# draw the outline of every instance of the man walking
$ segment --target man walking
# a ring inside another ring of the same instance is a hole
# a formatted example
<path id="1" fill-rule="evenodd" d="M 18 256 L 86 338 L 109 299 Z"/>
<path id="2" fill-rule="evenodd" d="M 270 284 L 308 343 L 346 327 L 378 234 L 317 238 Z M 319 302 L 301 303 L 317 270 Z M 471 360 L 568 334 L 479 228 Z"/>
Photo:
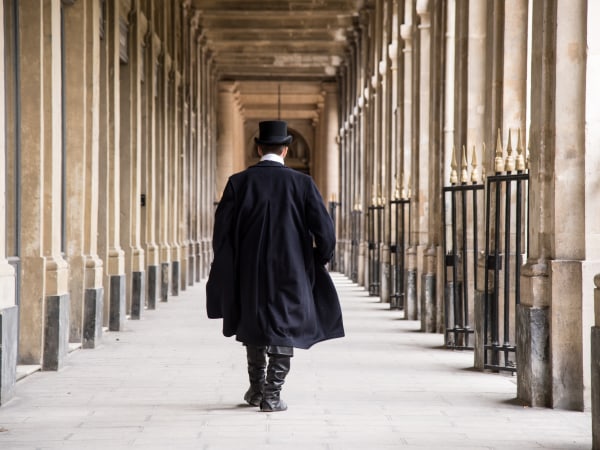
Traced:
<path id="1" fill-rule="evenodd" d="M 285 167 L 284 160 L 293 137 L 287 134 L 287 123 L 283 121 L 265 121 L 259 123 L 259 137 L 255 139 L 261 159 L 259 163 L 230 177 L 216 211 L 213 238 L 214 257 L 207 285 L 207 310 L 209 318 L 223 318 L 223 335 L 234 336 L 246 346 L 250 387 L 244 397 L 246 402 L 267 412 L 287 410 L 287 406 L 279 395 L 289 369 L 294 347 L 305 349 L 320 341 L 344 336 L 341 311 L 336 291 L 324 266 L 332 257 L 335 245 L 334 227 L 312 177 Z"/>

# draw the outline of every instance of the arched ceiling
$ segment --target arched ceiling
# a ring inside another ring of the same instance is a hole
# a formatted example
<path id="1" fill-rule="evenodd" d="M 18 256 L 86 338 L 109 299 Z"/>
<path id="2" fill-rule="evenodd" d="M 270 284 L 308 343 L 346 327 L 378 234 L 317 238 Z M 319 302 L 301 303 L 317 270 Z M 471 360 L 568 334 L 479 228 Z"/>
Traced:
<path id="1" fill-rule="evenodd" d="M 259 118 L 272 117 L 281 110 L 281 118 L 315 118 L 321 100 L 321 82 L 336 80 L 337 69 L 343 62 L 364 0 L 192 0 L 192 5 L 199 13 L 200 25 L 220 80 L 238 81 L 241 102 L 246 118 Z"/>

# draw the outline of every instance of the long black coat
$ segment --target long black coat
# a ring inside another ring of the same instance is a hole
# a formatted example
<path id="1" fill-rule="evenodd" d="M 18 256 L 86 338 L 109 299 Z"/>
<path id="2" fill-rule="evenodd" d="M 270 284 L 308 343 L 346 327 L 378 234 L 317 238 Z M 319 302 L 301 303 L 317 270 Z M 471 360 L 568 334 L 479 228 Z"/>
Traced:
<path id="1" fill-rule="evenodd" d="M 315 184 L 309 176 L 288 168 L 276 162 L 264 161 L 230 177 L 216 211 L 213 238 L 214 257 L 207 285 L 207 311 L 209 318 L 223 318 L 223 335 L 228 336 L 236 335 L 237 340 L 248 344 L 288 346 L 305 349 L 322 340 L 344 336 L 341 311 L 338 297 L 330 277 L 324 266 L 333 255 L 336 240 L 333 225 Z"/>

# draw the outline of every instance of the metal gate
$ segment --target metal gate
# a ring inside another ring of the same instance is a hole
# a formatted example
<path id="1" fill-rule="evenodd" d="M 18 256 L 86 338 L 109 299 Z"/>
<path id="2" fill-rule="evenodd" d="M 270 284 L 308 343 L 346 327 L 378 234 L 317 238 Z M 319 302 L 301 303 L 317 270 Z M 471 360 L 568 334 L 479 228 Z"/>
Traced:
<path id="1" fill-rule="evenodd" d="M 484 367 L 488 369 L 516 372 L 515 317 L 516 305 L 520 304 L 520 273 L 526 246 L 527 226 L 526 211 L 529 174 L 527 174 L 520 141 L 517 147 L 517 158 L 512 156 L 509 133 L 506 162 L 503 158 L 502 149 L 499 137 L 496 152 L 496 175 L 487 178 L 486 212 L 485 261 L 486 265 L 484 285 L 485 291 L 484 324 Z"/>
<path id="2" fill-rule="evenodd" d="M 374 202 L 368 209 L 367 225 L 368 243 L 368 259 L 369 291 L 369 296 L 380 296 L 380 264 L 381 258 L 380 253 L 383 231 L 383 215 L 384 205 Z"/>
<path id="3" fill-rule="evenodd" d="M 341 204 L 332 197 L 332 199 L 329 203 L 329 213 L 333 223 L 334 230 L 337 230 L 336 226 L 337 210 L 337 206 Z M 336 256 L 337 252 L 337 245 L 332 257 L 329 263 L 329 270 L 333 272 L 338 271 L 338 264 Z"/>
<path id="4" fill-rule="evenodd" d="M 461 178 L 461 184 L 457 184 L 456 159 L 454 153 L 450 180 L 452 185 L 443 188 L 444 200 L 442 204 L 443 211 L 445 268 L 444 273 L 444 291 L 445 344 L 447 348 L 462 349 L 474 349 L 471 336 L 474 332 L 471 322 L 473 300 L 477 285 L 478 225 L 479 213 L 478 206 L 483 198 L 484 185 L 479 182 L 476 169 L 475 150 L 472 155 L 472 171 L 470 179 L 467 172 L 466 152 L 463 146 L 463 160 Z M 449 218 L 446 204 L 450 205 Z"/>
<path id="5" fill-rule="evenodd" d="M 405 252 L 410 223 L 410 200 L 403 195 L 396 193 L 395 198 L 390 201 L 390 226 L 391 232 L 390 252 L 392 268 L 391 269 L 391 280 L 390 309 L 397 309 L 404 310 L 405 306 L 406 291 L 405 274 Z"/>
<path id="6" fill-rule="evenodd" d="M 351 244 L 350 267 L 350 277 L 353 282 L 358 282 L 359 255 L 360 233 L 362 210 L 360 204 L 356 204 L 351 214 Z"/>

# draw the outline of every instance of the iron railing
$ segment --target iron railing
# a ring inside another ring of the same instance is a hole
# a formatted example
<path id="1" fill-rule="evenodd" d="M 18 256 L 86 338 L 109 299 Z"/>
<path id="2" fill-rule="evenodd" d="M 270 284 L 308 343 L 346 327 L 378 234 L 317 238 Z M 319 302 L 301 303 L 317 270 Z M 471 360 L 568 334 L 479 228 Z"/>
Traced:
<path id="1" fill-rule="evenodd" d="M 474 296 L 477 287 L 478 223 L 479 214 L 478 207 L 478 197 L 483 194 L 484 185 L 476 182 L 469 184 L 463 182 L 462 184 L 443 187 L 444 198 L 442 215 L 444 224 L 444 243 L 445 265 L 444 275 L 445 289 L 444 297 L 445 319 L 445 344 L 447 348 L 464 349 L 474 349 L 470 337 L 474 332 L 471 322 L 471 314 Z M 450 206 L 450 212 L 449 225 L 446 208 L 448 202 Z"/>
<path id="2" fill-rule="evenodd" d="M 392 229 L 390 246 L 391 262 L 392 266 L 391 271 L 391 282 L 390 309 L 397 309 L 404 310 L 405 306 L 406 291 L 405 274 L 406 262 L 405 253 L 410 221 L 410 200 L 406 198 L 397 198 L 389 201 L 390 209 L 390 227 L 391 231 Z"/>
<path id="3" fill-rule="evenodd" d="M 380 204 L 374 204 L 368 207 L 367 225 L 368 243 L 368 254 L 369 296 L 380 296 L 380 267 L 381 257 L 380 253 L 383 230 L 383 214 L 384 206 Z"/>
<path id="4" fill-rule="evenodd" d="M 485 290 L 484 325 L 484 368 L 489 369 L 516 372 L 516 346 L 514 340 L 515 320 L 515 310 L 520 301 L 520 276 L 524 251 L 524 239 L 527 235 L 527 221 L 525 216 L 529 175 L 520 170 L 512 174 L 507 168 L 507 174 L 488 177 L 487 182 L 486 209 L 486 238 L 485 259 L 486 265 L 484 286 Z"/>
<path id="5" fill-rule="evenodd" d="M 359 259 L 360 233 L 360 229 L 362 212 L 360 206 L 361 205 L 355 205 L 355 207 L 351 213 L 351 244 L 350 267 L 350 277 L 353 282 L 358 282 Z"/>
<path id="6" fill-rule="evenodd" d="M 336 230 L 337 206 L 341 204 L 334 200 L 330 200 L 329 203 L 329 213 L 333 223 L 334 230 Z M 336 254 L 338 249 L 336 248 L 331 259 L 329 263 L 329 270 L 333 272 L 338 271 Z"/>

